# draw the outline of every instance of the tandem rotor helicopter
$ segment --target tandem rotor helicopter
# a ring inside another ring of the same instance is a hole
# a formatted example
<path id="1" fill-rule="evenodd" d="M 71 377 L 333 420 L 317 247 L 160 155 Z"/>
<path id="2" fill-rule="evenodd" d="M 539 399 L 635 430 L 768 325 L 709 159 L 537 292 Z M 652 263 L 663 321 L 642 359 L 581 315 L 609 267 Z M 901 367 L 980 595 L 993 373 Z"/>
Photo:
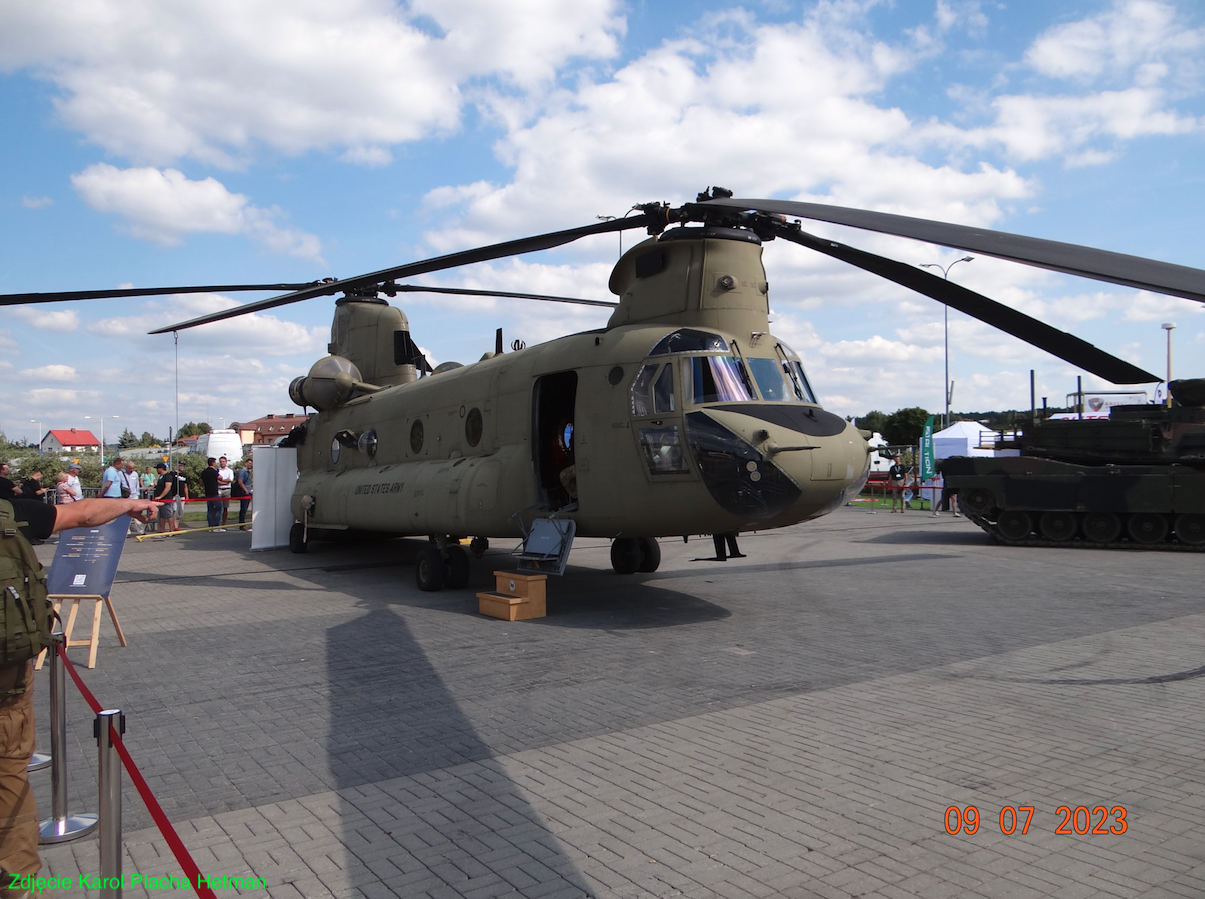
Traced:
<path id="1" fill-rule="evenodd" d="M 318 413 L 288 438 L 298 450 L 299 477 L 291 503 L 295 519 L 289 548 L 303 553 L 312 532 L 353 530 L 430 537 L 416 564 L 416 581 L 423 590 L 466 587 L 471 567 L 460 538 L 481 552 L 490 537 L 525 537 L 536 519 L 571 521 L 578 535 L 612 539 L 611 560 L 617 573 L 654 572 L 660 563 L 659 537 L 713 535 L 721 558 L 725 536 L 780 527 L 825 515 L 862 489 L 869 468 L 868 434 L 819 406 L 798 353 L 771 333 L 762 245 L 776 237 L 824 253 L 935 299 L 1114 383 L 1148 383 L 1161 379 L 1082 340 L 918 268 L 807 233 L 798 219 L 823 221 L 988 255 L 1052 270 L 1205 302 L 1205 271 L 1081 246 L 891 214 L 783 200 L 741 199 L 715 187 L 677 208 L 661 203 L 638 204 L 626 218 L 491 245 L 346 279 L 300 284 L 147 288 L 1 296 L 0 305 L 197 292 L 288 290 L 285 294 L 203 316 L 150 332 L 172 332 L 320 296 L 342 294 L 336 301 L 329 353 L 288 389 L 293 401 Z M 443 363 L 432 372 L 409 333 L 406 315 L 381 297 L 416 291 L 515 297 L 614 307 L 606 327 L 504 352 L 500 330 L 494 351 L 472 364 Z M 608 281 L 616 303 L 529 294 L 416 287 L 395 280 L 559 246 L 587 236 L 640 228 L 650 236 L 621 256 Z"/>

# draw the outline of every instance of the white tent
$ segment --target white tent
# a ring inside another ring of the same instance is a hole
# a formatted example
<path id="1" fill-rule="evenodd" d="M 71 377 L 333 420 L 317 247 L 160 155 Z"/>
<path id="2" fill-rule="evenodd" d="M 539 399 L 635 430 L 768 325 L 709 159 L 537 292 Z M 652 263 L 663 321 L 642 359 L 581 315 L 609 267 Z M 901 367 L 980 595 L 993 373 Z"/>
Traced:
<path id="1" fill-rule="evenodd" d="M 933 434 L 935 458 L 942 459 L 954 456 L 989 457 L 996 455 L 994 449 L 995 433 L 992 429 L 973 421 L 960 421 L 943 430 Z M 1013 450 L 1009 455 L 1016 455 Z"/>

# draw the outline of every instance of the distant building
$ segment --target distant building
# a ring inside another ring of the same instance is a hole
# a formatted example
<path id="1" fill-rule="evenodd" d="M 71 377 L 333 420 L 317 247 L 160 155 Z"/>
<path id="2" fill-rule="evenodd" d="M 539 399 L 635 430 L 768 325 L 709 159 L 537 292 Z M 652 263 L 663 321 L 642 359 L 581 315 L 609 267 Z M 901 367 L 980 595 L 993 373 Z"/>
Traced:
<path id="1" fill-rule="evenodd" d="M 40 443 L 40 452 L 53 453 L 99 453 L 100 441 L 88 430 L 72 429 L 50 429 Z"/>
<path id="2" fill-rule="evenodd" d="M 271 444 L 281 437 L 286 436 L 293 427 L 305 423 L 311 415 L 288 413 L 286 414 L 268 414 L 259 419 L 243 423 L 232 423 L 231 428 L 239 432 L 243 445 Z"/>

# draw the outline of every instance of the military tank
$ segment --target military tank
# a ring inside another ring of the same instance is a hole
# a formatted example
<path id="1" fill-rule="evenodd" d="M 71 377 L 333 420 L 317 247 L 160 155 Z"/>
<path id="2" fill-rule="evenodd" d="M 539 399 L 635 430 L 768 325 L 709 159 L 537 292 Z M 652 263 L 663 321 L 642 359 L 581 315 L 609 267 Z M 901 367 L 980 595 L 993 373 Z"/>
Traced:
<path id="1" fill-rule="evenodd" d="M 1120 405 L 1112 408 L 1108 419 L 1045 420 L 997 443 L 997 449 L 1019 449 L 1019 455 L 989 458 L 952 457 L 939 463 L 947 487 L 957 493 L 963 514 L 997 540 L 1008 545 L 1118 548 L 1205 551 L 1205 379 L 1171 381 L 1172 405 Z"/>

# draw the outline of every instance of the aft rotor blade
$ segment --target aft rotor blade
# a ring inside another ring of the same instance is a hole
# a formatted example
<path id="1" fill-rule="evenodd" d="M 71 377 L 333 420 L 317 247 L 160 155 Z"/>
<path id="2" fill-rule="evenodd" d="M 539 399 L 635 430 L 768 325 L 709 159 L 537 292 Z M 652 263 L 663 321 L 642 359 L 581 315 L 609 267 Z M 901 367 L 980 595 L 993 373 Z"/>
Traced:
<path id="1" fill-rule="evenodd" d="M 122 288 L 107 290 L 70 291 L 50 293 L 32 293 L 0 295 L 0 306 L 84 300 L 197 293 L 220 293 L 246 291 L 274 291 L 285 290 L 294 291 L 315 285 L 320 282 L 307 282 L 305 283 L 282 283 L 278 284 L 193 286 L 146 288 Z"/>
<path id="2" fill-rule="evenodd" d="M 978 253 L 1072 275 L 1205 302 L 1205 270 L 1068 243 L 899 215 L 821 204 L 765 199 L 715 199 L 698 204 L 699 208 L 719 206 L 742 210 L 752 210 L 833 223 L 912 239 Z"/>
<path id="3" fill-rule="evenodd" d="M 280 296 L 257 301 L 154 330 L 151 334 L 167 333 L 268 309 L 320 296 L 372 286 L 400 278 L 407 278 L 461 266 L 558 247 L 587 236 L 646 227 L 650 221 L 646 213 L 576 228 L 514 240 L 437 257 L 347 279 L 333 281 Z"/>
<path id="4" fill-rule="evenodd" d="M 413 285 L 396 285 L 396 287 L 389 287 L 390 292 L 394 290 L 400 293 L 407 292 L 424 292 L 441 294 L 492 297 L 527 299 L 554 302 L 613 308 L 619 305 L 615 302 L 548 295 L 543 295 L 515 292 L 453 288 L 428 287 Z"/>
<path id="5" fill-rule="evenodd" d="M 980 294 L 918 268 L 787 227 L 777 229 L 779 237 L 836 258 L 934 299 L 1115 384 L 1155 383 L 1161 379 L 1070 334 L 1062 331 Z"/>

